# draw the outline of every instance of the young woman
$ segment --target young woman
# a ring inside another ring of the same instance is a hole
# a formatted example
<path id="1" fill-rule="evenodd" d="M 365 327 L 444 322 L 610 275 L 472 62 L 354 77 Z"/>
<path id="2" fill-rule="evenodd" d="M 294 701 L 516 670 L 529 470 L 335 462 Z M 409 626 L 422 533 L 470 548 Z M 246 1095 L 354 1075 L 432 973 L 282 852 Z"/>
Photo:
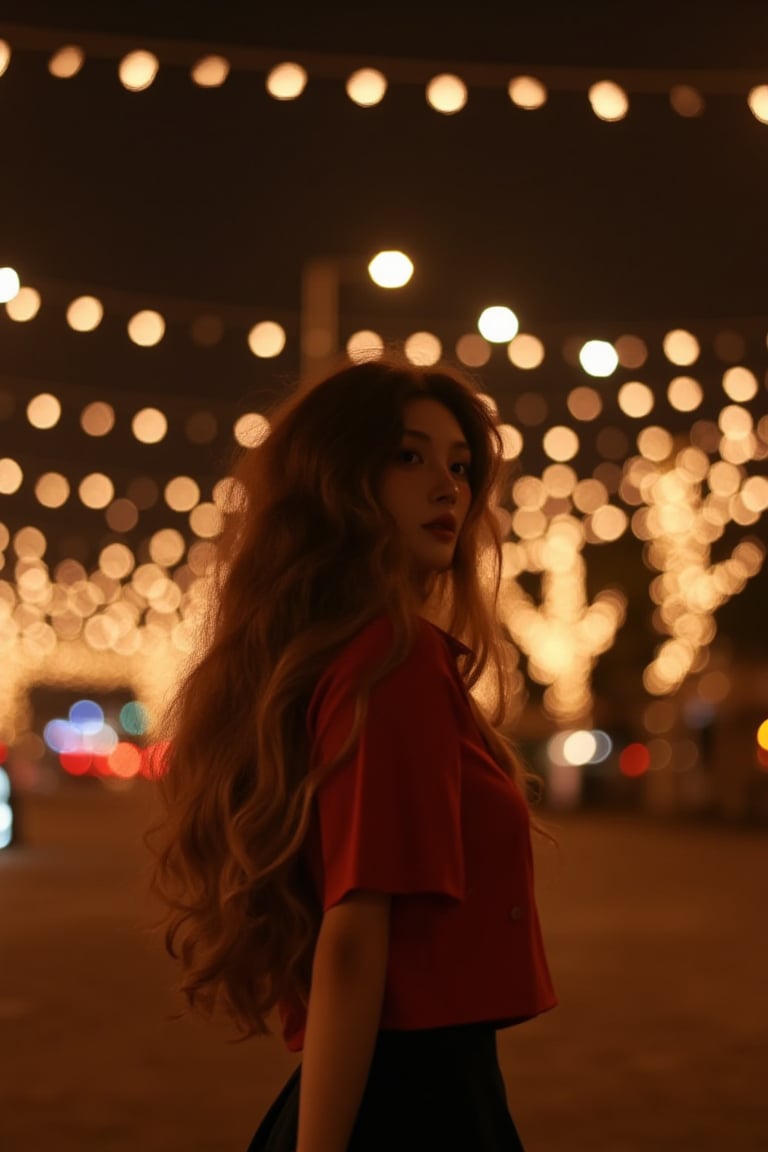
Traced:
<path id="1" fill-rule="evenodd" d="M 529 1019 L 555 1006 L 534 897 L 530 828 L 526 773 L 501 732 L 511 695 L 505 643 L 495 612 L 502 552 L 495 502 L 502 469 L 501 440 L 486 402 L 472 382 L 447 364 L 425 368 L 390 355 L 341 368 L 321 381 L 304 385 L 271 413 L 269 434 L 259 446 L 243 452 L 234 469 L 240 501 L 220 537 L 209 624 L 201 649 L 172 703 L 167 768 L 159 783 L 165 803 L 154 881 L 167 907 L 166 946 L 181 963 L 181 989 L 192 1008 L 225 1010 L 244 1036 L 280 1033 L 286 1046 L 303 1058 L 257 1129 L 249 1152 L 361 1152 L 464 1149 L 471 1152 L 521 1149 L 497 1060 L 496 1031 Z"/>

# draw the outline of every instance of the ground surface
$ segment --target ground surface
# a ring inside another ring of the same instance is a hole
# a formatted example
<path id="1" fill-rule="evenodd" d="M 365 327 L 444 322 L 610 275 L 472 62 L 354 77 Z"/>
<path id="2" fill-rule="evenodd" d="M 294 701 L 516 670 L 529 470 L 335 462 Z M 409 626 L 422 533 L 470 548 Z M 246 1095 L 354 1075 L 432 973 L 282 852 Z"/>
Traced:
<path id="1" fill-rule="evenodd" d="M 766 832 L 652 821 L 645 817 L 604 813 L 556 816 L 561 852 L 537 848 L 539 905 L 561 1007 L 532 1023 L 499 1033 L 499 1050 L 511 1108 L 529 1152 L 722 1152 L 768 1152 L 768 837 Z M 121 793 L 85 788 L 26 800 L 23 845 L 0 854 L 0 1030 L 3 1052 L 0 1080 L 0 1148 L 5 1152 L 35 1152 L 51 1145 L 61 1152 L 244 1152 L 253 1129 L 297 1061 L 275 1039 L 229 1045 L 225 1031 L 191 1020 L 167 1022 L 177 1003 L 168 990 L 174 973 L 154 938 L 141 931 L 147 918 L 141 841 L 150 784 Z"/>

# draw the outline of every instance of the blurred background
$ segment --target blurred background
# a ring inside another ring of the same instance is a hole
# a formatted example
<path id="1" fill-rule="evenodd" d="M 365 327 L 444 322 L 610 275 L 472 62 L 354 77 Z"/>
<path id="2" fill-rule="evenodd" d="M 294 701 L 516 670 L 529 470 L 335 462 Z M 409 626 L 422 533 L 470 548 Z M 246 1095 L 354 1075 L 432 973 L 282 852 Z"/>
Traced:
<path id="1" fill-rule="evenodd" d="M 519 1098 L 531 1147 L 609 1149 L 699 1148 L 726 1123 L 733 1148 L 768 1149 L 768 1124 L 755 1087 L 766 1044 L 763 929 L 768 815 L 768 647 L 766 643 L 768 440 L 765 181 L 768 140 L 768 16 L 762 3 L 723 6 L 579 4 L 461 6 L 439 14 L 424 7 L 8 4 L 0 11 L 0 69 L 4 154 L 0 263 L 0 887 L 9 919 L 0 1015 L 14 1032 L 4 1147 L 29 1148 L 43 1131 L 74 1147 L 219 1148 L 239 1147 L 294 1063 L 277 1043 L 249 1058 L 188 1021 L 166 1034 L 163 1012 L 177 1009 L 159 945 L 135 931 L 148 920 L 140 836 L 152 808 L 152 726 L 190 648 L 212 543 L 235 493 L 226 465 L 234 445 L 254 446 L 268 432 L 268 407 L 343 351 L 354 360 L 395 342 L 418 364 L 446 356 L 475 376 L 500 424 L 512 476 L 499 510 L 506 538 L 500 611 L 517 665 L 518 708 L 511 731 L 542 781 L 541 814 L 560 828 L 564 861 L 542 861 L 542 900 L 563 1007 L 527 1038 L 505 1033 L 507 1083 L 524 1076 Z M 171 1111 L 148 1127 L 140 1107 L 159 1109 L 167 1092 Z M 88 1063 L 60 1055 L 89 1036 Z M 57 1068 L 39 1075 L 41 1037 Z M 695 1105 L 701 1081 L 718 1090 Z"/>

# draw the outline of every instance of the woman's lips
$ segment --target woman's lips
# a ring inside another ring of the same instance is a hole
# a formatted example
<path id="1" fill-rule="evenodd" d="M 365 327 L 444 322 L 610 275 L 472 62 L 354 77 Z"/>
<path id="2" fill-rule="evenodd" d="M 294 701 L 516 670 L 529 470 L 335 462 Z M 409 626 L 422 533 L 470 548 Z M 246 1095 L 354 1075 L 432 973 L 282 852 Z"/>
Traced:
<path id="1" fill-rule="evenodd" d="M 425 529 L 438 539 L 444 542 L 453 542 L 455 535 L 455 530 L 439 525 L 424 525 Z"/>

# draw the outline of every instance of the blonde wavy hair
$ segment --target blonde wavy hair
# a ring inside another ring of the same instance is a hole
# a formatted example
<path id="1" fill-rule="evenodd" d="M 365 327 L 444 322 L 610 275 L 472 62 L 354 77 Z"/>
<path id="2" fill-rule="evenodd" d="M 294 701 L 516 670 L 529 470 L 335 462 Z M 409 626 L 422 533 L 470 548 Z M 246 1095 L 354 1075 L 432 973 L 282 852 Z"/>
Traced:
<path id="1" fill-rule="evenodd" d="M 322 380 L 306 382 L 268 412 L 270 432 L 260 445 L 238 452 L 230 468 L 242 501 L 225 519 L 210 580 L 211 593 L 198 648 L 179 684 L 159 732 L 169 741 L 157 789 L 162 812 L 145 836 L 152 853 L 150 886 L 161 905 L 165 947 L 180 964 L 184 1011 L 225 1012 L 241 1038 L 274 1033 L 269 1018 L 284 996 L 308 1005 L 312 958 L 323 910 L 302 849 L 312 817 L 314 793 L 350 750 L 363 722 L 370 688 L 406 657 L 415 634 L 413 576 L 395 521 L 377 500 L 377 483 L 399 449 L 406 401 L 432 397 L 453 412 L 471 448 L 471 505 L 457 542 L 452 569 L 433 578 L 422 611 L 472 649 L 456 663 L 468 689 L 492 677 L 491 709 L 472 704 L 489 750 L 528 797 L 533 780 L 503 731 L 511 700 L 510 647 L 494 611 L 501 573 L 501 538 L 495 502 L 504 466 L 500 433 L 476 383 L 447 363 L 418 368 L 393 353 L 356 364 L 345 362 Z M 395 644 L 385 663 L 360 684 L 354 727 L 336 762 L 313 766 L 304 717 L 314 687 L 327 664 L 369 621 L 384 612 L 394 621 Z M 533 827 L 552 839 L 542 824 L 532 819 Z"/>

